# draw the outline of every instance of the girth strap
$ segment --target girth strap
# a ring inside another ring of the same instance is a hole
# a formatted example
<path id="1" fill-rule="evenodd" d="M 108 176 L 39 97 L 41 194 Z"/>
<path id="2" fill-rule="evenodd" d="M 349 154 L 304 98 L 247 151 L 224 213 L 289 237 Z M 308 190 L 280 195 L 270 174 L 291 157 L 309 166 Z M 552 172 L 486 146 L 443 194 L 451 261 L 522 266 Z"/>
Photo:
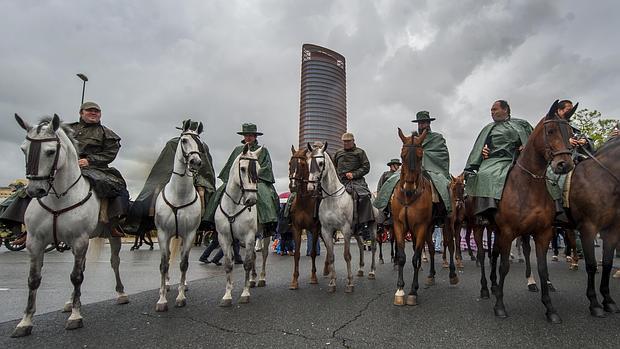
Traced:
<path id="1" fill-rule="evenodd" d="M 182 209 L 189 206 L 193 204 L 197 201 L 198 197 L 197 191 L 196 193 L 195 191 L 195 196 L 193 200 L 190 202 L 186 204 L 179 206 L 175 206 L 168 201 L 165 195 L 165 186 L 163 191 L 162 189 L 162 197 L 164 201 L 172 210 L 174 214 L 175 220 L 175 237 L 178 238 L 178 210 Z"/>
<path id="2" fill-rule="evenodd" d="M 40 198 L 36 198 L 40 206 L 53 215 L 53 224 L 52 228 L 54 243 L 57 251 L 62 252 L 69 249 L 68 247 L 64 248 L 60 247 L 57 235 L 57 223 L 58 217 L 62 214 L 72 210 L 82 205 L 88 201 L 92 195 L 92 187 L 89 187 L 88 193 L 86 197 L 79 202 L 71 206 L 64 208 L 60 210 L 54 210 L 47 206 L 42 202 Z"/>

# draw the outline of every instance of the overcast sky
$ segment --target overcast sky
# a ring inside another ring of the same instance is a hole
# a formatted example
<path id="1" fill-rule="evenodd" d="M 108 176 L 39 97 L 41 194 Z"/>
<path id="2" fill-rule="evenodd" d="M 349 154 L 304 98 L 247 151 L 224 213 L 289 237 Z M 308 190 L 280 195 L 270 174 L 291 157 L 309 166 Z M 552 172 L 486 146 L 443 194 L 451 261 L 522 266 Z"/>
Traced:
<path id="1" fill-rule="evenodd" d="M 346 56 L 348 129 L 356 135 L 356 144 L 367 152 L 372 168 L 366 180 L 373 189 L 388 160 L 399 155 L 400 143 L 396 128 L 413 131 L 410 121 L 418 110 L 427 110 L 439 120 L 432 123 L 433 130 L 443 133 L 450 149 L 452 173 L 460 173 L 479 130 L 491 120 L 489 110 L 494 99 L 507 99 L 515 116 L 535 123 L 555 99 L 569 98 L 590 109 L 597 109 L 607 118 L 620 118 L 620 56 L 616 37 L 620 31 L 620 1 L 329 1 L 230 1 L 42 1 L 0 1 L 0 114 L 4 121 L 0 131 L 0 186 L 25 176 L 24 158 L 18 147 L 25 135 L 12 118 L 15 112 L 31 121 L 57 112 L 65 121 L 77 121 L 82 84 L 75 74 L 81 72 L 87 74 L 86 99 L 99 102 L 103 110 L 102 122 L 122 137 L 122 149 L 113 164 L 124 174 L 133 198 L 140 191 L 149 170 L 166 141 L 179 133 L 174 127 L 187 117 L 205 122 L 204 139 L 210 147 L 217 173 L 241 138 L 236 134 L 242 122 L 254 122 L 265 135 L 258 140 L 270 149 L 278 191 L 287 191 L 290 147 L 298 143 L 301 45 L 309 42 L 330 48 Z"/>

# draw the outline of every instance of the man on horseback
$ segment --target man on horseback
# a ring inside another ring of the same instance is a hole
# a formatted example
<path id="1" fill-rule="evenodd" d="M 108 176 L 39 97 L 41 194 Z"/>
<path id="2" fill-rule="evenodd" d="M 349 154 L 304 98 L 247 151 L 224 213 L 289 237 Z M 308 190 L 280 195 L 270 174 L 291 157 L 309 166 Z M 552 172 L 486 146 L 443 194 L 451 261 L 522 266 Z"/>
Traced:
<path id="1" fill-rule="evenodd" d="M 263 232 L 264 236 L 269 236 L 275 233 L 278 221 L 279 203 L 279 199 L 273 184 L 275 183 L 269 151 L 263 145 L 258 158 L 259 167 L 257 188 L 258 190 L 258 200 L 256 204 L 258 212 L 258 220 L 259 224 L 263 225 Z M 243 136 L 242 145 L 237 146 L 232 152 L 218 177 L 223 183 L 217 190 L 208 203 L 205 218 L 209 222 L 214 222 L 214 214 L 219 204 L 226 186 L 229 176 L 229 172 L 237 156 L 243 152 L 244 145 L 249 144 L 249 151 L 256 151 L 259 147 L 257 137 L 264 134 L 257 131 L 257 125 L 250 123 L 243 123 L 241 131 L 236 133 Z"/>
<path id="2" fill-rule="evenodd" d="M 400 169 L 401 163 L 400 159 L 396 158 L 390 160 L 387 164 L 389 168 L 389 170 L 383 173 L 378 182 L 377 187 L 377 193 L 378 193 L 385 182 L 394 175 L 395 175 L 398 170 Z"/>
<path id="3" fill-rule="evenodd" d="M 371 237 L 367 226 L 376 219 L 372 211 L 371 193 L 365 180 L 364 176 L 370 172 L 370 163 L 364 150 L 356 146 L 353 133 L 344 133 L 341 138 L 345 147 L 335 152 L 333 160 L 336 171 L 340 180 L 345 186 L 348 192 L 352 193 L 355 204 L 354 219 L 353 221 L 355 225 L 353 232 L 359 232 L 363 240 L 367 240 Z"/>
<path id="4" fill-rule="evenodd" d="M 498 100 L 493 103 L 491 110 L 493 122 L 485 126 L 480 133 L 468 158 L 465 169 L 466 179 L 466 194 L 474 197 L 474 210 L 479 224 L 487 225 L 501 198 L 508 171 L 520 150 L 526 142 L 533 129 L 531 125 L 525 120 L 512 118 L 510 114 L 510 107 L 505 100 Z"/>
<path id="5" fill-rule="evenodd" d="M 80 108 L 80 121 L 69 124 L 74 132 L 74 137 L 78 142 L 78 161 L 83 176 L 87 178 L 90 182 L 101 201 L 100 212 L 100 221 L 103 225 L 103 235 L 107 234 L 108 228 L 112 237 L 120 237 L 124 236 L 118 224 L 119 219 L 127 215 L 129 200 L 129 195 L 125 181 L 119 171 L 115 168 L 108 166 L 116 157 L 120 148 L 120 137 L 110 129 L 101 124 L 101 108 L 95 102 L 84 102 Z"/>
<path id="6" fill-rule="evenodd" d="M 176 136 L 167 142 L 151 170 L 142 190 L 131 207 L 130 216 L 132 223 L 138 225 L 140 230 L 141 228 L 150 230 L 155 226 L 153 221 L 155 202 L 160 192 L 165 185 L 169 181 L 172 174 L 175 155 L 180 137 Z M 201 202 L 201 206 L 204 212 L 206 204 L 215 191 L 215 177 L 211 154 L 208 146 L 204 141 L 198 140 L 201 163 L 200 169 L 195 173 L 193 178 L 195 187 L 199 194 Z M 189 121 L 189 130 L 197 131 L 200 123 L 190 119 L 183 122 Z M 182 130 L 179 126 L 175 128 Z"/>

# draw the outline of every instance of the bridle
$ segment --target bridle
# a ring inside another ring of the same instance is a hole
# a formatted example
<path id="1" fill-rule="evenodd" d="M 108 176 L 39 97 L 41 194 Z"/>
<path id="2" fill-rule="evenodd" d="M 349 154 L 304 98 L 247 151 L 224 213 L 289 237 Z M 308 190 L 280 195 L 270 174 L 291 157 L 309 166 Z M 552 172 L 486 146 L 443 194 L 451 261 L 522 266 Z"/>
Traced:
<path id="1" fill-rule="evenodd" d="M 300 161 L 306 162 L 307 160 L 305 156 L 292 156 L 289 167 L 289 180 L 290 184 L 296 184 L 295 189 L 299 185 L 308 183 L 308 179 L 304 178 L 304 174 L 300 170 L 301 166 Z M 301 183 L 302 184 L 298 184 L 298 182 Z"/>
<path id="2" fill-rule="evenodd" d="M 404 175 L 406 172 L 401 170 L 401 184 L 399 188 L 400 192 L 404 194 L 407 200 L 403 201 L 399 198 L 399 202 L 404 206 L 408 206 L 407 202 L 409 198 L 411 202 L 415 201 L 421 194 L 419 182 L 422 177 L 421 168 L 418 174 L 414 180 L 407 180 Z M 422 144 L 404 144 L 403 147 L 408 149 L 406 159 L 404 159 L 403 163 L 407 163 L 408 169 L 409 171 L 416 170 L 419 166 L 416 152 L 416 148 L 422 148 Z M 413 191 L 405 189 L 405 184 L 410 184 L 414 187 Z"/>
<path id="3" fill-rule="evenodd" d="M 249 160 L 248 171 L 249 182 L 257 184 L 259 179 L 257 169 L 257 165 L 258 159 L 241 155 L 239 159 L 239 163 L 242 160 Z M 233 235 L 233 227 L 232 225 L 238 216 L 242 214 L 246 209 L 251 212 L 251 209 L 255 204 L 250 205 L 244 204 L 240 210 L 233 214 L 228 214 L 224 209 L 222 205 L 222 200 L 220 200 L 219 207 L 222 213 L 227 219 L 229 223 L 230 231 L 231 235 Z M 224 194 L 234 202 L 237 206 L 241 205 L 241 202 L 246 192 L 257 192 L 259 189 L 250 188 L 246 188 L 244 184 L 243 177 L 241 174 L 241 166 L 239 165 L 238 173 L 240 182 L 241 190 L 241 195 L 239 200 L 235 200 L 227 191 L 224 187 Z"/>
<path id="4" fill-rule="evenodd" d="M 320 168 L 319 175 L 316 180 L 311 180 L 309 179 L 305 182 L 315 184 L 315 192 L 320 193 L 322 197 L 324 195 L 328 197 L 335 197 L 343 195 L 346 191 L 346 187 L 341 183 L 339 188 L 335 192 L 331 193 L 325 190 L 321 185 L 322 180 L 325 168 L 325 165 Z M 314 172 L 319 171 L 319 167 L 317 159 L 322 159 L 325 164 L 325 156 L 323 153 L 322 155 L 312 155 L 311 159 L 310 173 Z"/>
<path id="5" fill-rule="evenodd" d="M 203 150 L 202 143 L 198 135 L 190 132 L 184 132 L 179 139 L 180 144 L 183 158 L 184 159 L 185 169 L 183 173 L 179 173 L 174 171 L 171 173 L 182 177 L 186 176 L 193 177 L 197 170 L 193 170 L 188 166 L 189 162 L 189 157 L 194 154 L 198 155 L 200 157 L 202 151 L 197 151 L 193 150 L 186 153 L 185 148 L 184 149 L 181 137 L 186 136 L 190 136 L 196 143 L 199 150 Z"/>
<path id="6" fill-rule="evenodd" d="M 541 175 L 537 175 L 523 166 L 517 158 L 516 164 L 519 168 L 533 178 L 539 180 L 550 180 L 546 174 L 546 169 L 551 163 L 556 156 L 565 155 L 572 155 L 572 147 L 570 143 L 570 135 L 567 129 L 571 127 L 567 120 L 558 118 L 543 121 L 543 136 L 546 158 L 548 158 L 547 164 L 545 167 L 545 172 Z M 552 149 L 547 136 L 547 128 L 550 123 L 557 123 L 561 134 L 564 146 L 564 150 L 555 151 Z"/>

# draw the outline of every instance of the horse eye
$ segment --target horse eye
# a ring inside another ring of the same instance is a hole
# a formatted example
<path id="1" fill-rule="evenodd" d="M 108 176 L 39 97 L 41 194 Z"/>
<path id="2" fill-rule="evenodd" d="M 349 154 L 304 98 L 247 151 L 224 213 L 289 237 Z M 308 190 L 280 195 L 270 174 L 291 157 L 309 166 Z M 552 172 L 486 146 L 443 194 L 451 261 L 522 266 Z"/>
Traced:
<path id="1" fill-rule="evenodd" d="M 246 168 L 244 167 L 242 167 L 240 168 L 241 172 L 245 172 L 246 170 Z"/>
<path id="2" fill-rule="evenodd" d="M 183 138 L 182 141 L 182 143 L 187 143 L 187 139 Z"/>
<path id="3" fill-rule="evenodd" d="M 55 154 L 55 150 L 49 149 L 51 150 L 48 150 L 44 153 L 48 156 L 51 156 Z"/>

